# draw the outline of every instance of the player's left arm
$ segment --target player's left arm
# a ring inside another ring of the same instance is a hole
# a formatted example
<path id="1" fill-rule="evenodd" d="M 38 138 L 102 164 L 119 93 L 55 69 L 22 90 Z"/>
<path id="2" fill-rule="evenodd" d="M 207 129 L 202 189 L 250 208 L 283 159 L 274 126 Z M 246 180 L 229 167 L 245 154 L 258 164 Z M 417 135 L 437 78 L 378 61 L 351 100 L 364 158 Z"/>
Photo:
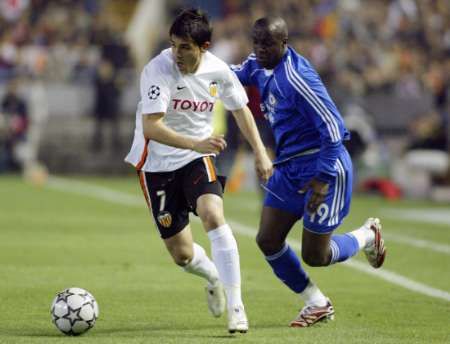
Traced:
<path id="1" fill-rule="evenodd" d="M 337 173 L 335 169 L 337 159 L 341 150 L 343 141 L 343 120 L 321 81 L 317 80 L 308 80 L 309 89 L 303 93 L 298 95 L 302 106 L 306 111 L 318 132 L 321 140 L 319 158 L 317 164 L 317 173 L 303 188 L 300 192 L 306 192 L 309 188 L 311 191 L 311 196 L 307 205 L 307 210 L 313 214 L 324 200 L 329 190 L 329 183 L 335 179 Z"/>
<path id="2" fill-rule="evenodd" d="M 260 136 L 253 116 L 249 108 L 246 106 L 240 109 L 232 111 L 234 117 L 240 130 L 252 148 L 255 155 L 255 166 L 259 177 L 266 181 L 269 179 L 273 172 L 273 166 L 271 161 L 268 155 L 265 147 Z"/>

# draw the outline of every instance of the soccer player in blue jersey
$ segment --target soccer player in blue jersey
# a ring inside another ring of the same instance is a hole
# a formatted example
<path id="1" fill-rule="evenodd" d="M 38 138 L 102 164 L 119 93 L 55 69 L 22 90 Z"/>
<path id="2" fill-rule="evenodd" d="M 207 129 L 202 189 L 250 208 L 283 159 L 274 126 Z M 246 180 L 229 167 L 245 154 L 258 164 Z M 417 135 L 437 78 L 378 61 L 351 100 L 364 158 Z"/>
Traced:
<path id="1" fill-rule="evenodd" d="M 296 222 L 303 218 L 302 257 L 305 263 L 311 266 L 326 266 L 349 259 L 362 249 L 373 268 L 379 268 L 383 263 L 386 253 L 379 219 L 369 218 L 362 227 L 346 234 L 332 234 L 349 212 L 352 188 L 352 161 L 342 142 L 350 138 L 341 116 L 317 73 L 308 61 L 287 44 L 289 32 L 283 19 L 276 17 L 267 17 L 256 20 L 252 30 L 253 52 L 241 65 L 231 66 L 243 85 L 255 85 L 259 90 L 262 101 L 261 106 L 272 128 L 276 142 L 276 158 L 274 162 L 275 172 L 264 187 L 267 191 L 262 212 L 259 231 L 256 240 L 258 245 L 277 277 L 304 300 L 305 304 L 296 318 L 289 325 L 293 327 L 308 327 L 322 320 L 334 318 L 334 310 L 330 301 L 310 279 L 302 266 L 299 258 L 286 242 L 286 237 Z"/>

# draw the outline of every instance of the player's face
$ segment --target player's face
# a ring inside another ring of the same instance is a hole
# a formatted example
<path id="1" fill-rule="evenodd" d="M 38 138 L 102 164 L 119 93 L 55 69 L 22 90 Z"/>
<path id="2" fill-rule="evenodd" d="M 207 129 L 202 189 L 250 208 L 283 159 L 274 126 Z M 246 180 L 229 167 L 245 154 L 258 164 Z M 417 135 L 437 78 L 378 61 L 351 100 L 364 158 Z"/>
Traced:
<path id="1" fill-rule="evenodd" d="M 172 35 L 170 38 L 171 47 L 175 61 L 179 69 L 183 74 L 195 72 L 198 67 L 200 63 L 202 54 L 204 50 L 197 45 L 193 40 L 179 37 Z"/>
<path id="2" fill-rule="evenodd" d="M 253 46 L 253 50 L 256 56 L 258 63 L 263 67 L 267 69 L 271 69 L 275 68 L 282 58 L 284 54 L 286 46 L 286 42 L 283 40 L 273 35 L 269 30 L 265 29 L 258 28 L 253 30 L 252 35 Z"/>

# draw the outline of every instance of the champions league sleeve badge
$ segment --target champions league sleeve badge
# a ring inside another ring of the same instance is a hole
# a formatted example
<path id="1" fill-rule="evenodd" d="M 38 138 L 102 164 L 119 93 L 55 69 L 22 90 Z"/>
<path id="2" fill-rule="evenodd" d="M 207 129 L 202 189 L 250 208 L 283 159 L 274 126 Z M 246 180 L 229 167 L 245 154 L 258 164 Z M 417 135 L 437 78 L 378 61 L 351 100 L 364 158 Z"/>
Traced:
<path id="1" fill-rule="evenodd" d="M 217 95 L 217 82 L 214 81 L 209 84 L 209 92 L 212 97 L 216 97 Z"/>
<path id="2" fill-rule="evenodd" d="M 156 85 L 151 85 L 148 91 L 148 96 L 150 100 L 154 100 L 158 98 L 160 94 L 160 87 Z"/>

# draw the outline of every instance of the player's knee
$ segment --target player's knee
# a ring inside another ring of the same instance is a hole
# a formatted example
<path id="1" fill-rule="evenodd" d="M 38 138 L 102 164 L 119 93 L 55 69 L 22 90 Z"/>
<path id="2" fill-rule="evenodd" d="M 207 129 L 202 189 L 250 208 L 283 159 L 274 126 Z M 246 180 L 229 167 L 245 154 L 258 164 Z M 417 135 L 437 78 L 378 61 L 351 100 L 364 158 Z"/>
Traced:
<path id="1" fill-rule="evenodd" d="M 269 256 L 275 254 L 280 251 L 282 247 L 282 243 L 279 243 L 272 239 L 259 233 L 256 237 L 256 242 L 261 251 L 265 254 L 263 255 Z"/>
<path id="2" fill-rule="evenodd" d="M 176 247 L 168 247 L 170 255 L 175 263 L 176 264 L 182 267 L 186 266 L 192 260 L 193 256 L 193 252 L 186 246 L 187 247 L 182 246 L 178 246 Z"/>
<path id="3" fill-rule="evenodd" d="M 302 258 L 304 262 L 308 265 L 312 267 L 316 267 L 327 266 L 329 263 L 329 259 L 328 255 L 323 253 L 323 252 L 315 250 L 302 250 Z"/>
<path id="4" fill-rule="evenodd" d="M 193 255 L 186 252 L 179 252 L 177 253 L 172 255 L 172 257 L 176 265 L 183 267 L 189 264 L 193 257 L 191 256 Z"/>
<path id="5" fill-rule="evenodd" d="M 217 208 L 213 206 L 211 207 L 204 207 L 200 209 L 200 207 L 197 211 L 199 216 L 203 223 L 205 227 L 209 229 L 213 229 L 218 227 L 225 222 L 222 210 Z"/>

